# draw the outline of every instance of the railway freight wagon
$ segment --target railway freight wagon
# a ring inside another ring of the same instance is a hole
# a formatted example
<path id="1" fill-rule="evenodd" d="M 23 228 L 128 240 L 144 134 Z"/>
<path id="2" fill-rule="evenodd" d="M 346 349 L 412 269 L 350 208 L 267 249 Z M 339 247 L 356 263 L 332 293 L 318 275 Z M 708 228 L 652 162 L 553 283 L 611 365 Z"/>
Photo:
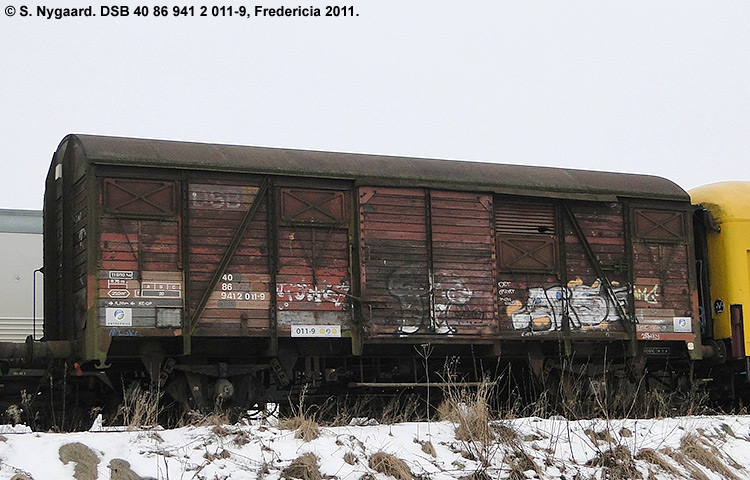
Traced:
<path id="1" fill-rule="evenodd" d="M 475 378 L 499 360 L 522 364 L 539 377 L 563 368 L 564 358 L 590 364 L 588 376 L 623 370 L 643 372 L 647 365 L 685 364 L 702 356 L 692 237 L 692 208 L 687 193 L 672 182 L 658 177 L 522 166 L 78 135 L 70 135 L 61 142 L 48 173 L 44 206 L 45 341 L 29 346 L 36 357 L 68 357 L 79 373 L 105 371 L 110 376 L 144 373 L 184 402 L 209 406 L 215 397 L 241 405 L 275 397 L 298 385 L 334 389 L 422 384 L 450 358 L 459 359 L 458 376 Z"/>
<path id="2" fill-rule="evenodd" d="M 693 202 L 699 206 L 696 234 L 697 253 L 700 277 L 705 280 L 700 282 L 703 309 L 703 316 L 711 318 L 703 332 L 705 342 L 714 354 L 705 367 L 703 376 L 713 379 L 712 386 L 724 399 L 745 400 L 750 392 L 750 316 L 748 312 L 750 299 L 750 181 L 731 181 L 702 186 L 689 191 Z"/>

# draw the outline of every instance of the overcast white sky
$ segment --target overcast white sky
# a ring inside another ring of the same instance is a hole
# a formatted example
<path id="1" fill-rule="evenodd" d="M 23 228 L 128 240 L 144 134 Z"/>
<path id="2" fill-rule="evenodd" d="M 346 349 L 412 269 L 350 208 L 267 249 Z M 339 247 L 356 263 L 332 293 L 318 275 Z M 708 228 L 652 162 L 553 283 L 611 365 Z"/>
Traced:
<path id="1" fill-rule="evenodd" d="M 358 16 L 333 18 L 173 18 L 137 18 L 131 13 L 138 4 L 209 6 L 213 3 L 121 0 L 113 3 L 131 7 L 129 18 L 88 18 L 53 20 L 0 13 L 0 196 L 0 208 L 41 208 L 44 179 L 53 151 L 68 132 L 514 163 L 655 174 L 669 178 L 685 188 L 722 180 L 750 180 L 746 167 L 750 143 L 750 10 L 748 1 L 452 1 L 351 1 Z M 80 0 L 5 0 L 0 6 L 57 7 L 90 5 Z M 306 0 L 303 4 L 324 7 L 328 3 Z M 224 5 L 282 5 L 229 2 Z"/>

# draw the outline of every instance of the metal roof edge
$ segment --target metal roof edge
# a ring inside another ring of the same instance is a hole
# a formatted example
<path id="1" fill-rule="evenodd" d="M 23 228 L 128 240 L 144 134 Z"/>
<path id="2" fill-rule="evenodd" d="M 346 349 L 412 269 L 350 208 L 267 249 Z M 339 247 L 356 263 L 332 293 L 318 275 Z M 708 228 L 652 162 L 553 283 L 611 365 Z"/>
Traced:
<path id="1" fill-rule="evenodd" d="M 42 233 L 42 210 L 0 209 L 0 233 L 11 233 L 38 234 Z"/>
<path id="2" fill-rule="evenodd" d="M 71 134 L 81 146 L 83 154 L 92 164 L 228 172 L 236 172 L 353 180 L 366 178 L 381 184 L 408 184 L 412 186 L 437 186 L 445 188 L 480 190 L 503 193 L 571 198 L 576 197 L 590 198 L 598 196 L 610 198 L 620 197 L 645 198 L 668 200 L 689 200 L 689 194 L 672 181 L 658 176 L 566 168 L 396 156 L 207 143 L 76 134 Z"/>

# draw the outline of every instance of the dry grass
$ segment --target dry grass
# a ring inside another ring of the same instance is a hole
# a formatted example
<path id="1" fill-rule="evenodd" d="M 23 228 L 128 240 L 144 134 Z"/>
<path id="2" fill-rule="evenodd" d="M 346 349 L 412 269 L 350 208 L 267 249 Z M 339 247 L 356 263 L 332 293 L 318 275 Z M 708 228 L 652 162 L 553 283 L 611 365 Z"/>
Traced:
<path id="1" fill-rule="evenodd" d="M 390 425 L 404 422 L 415 421 L 425 418 L 420 412 L 423 403 L 419 395 L 408 395 L 402 398 L 400 397 L 393 397 L 384 406 L 380 415 L 376 420 L 380 423 L 386 425 Z"/>
<path id="2" fill-rule="evenodd" d="M 642 475 L 638 469 L 631 453 L 624 445 L 618 445 L 613 448 L 599 453 L 596 457 L 586 464 L 594 467 L 601 467 L 605 469 L 604 478 L 616 480 L 642 479 Z"/>
<path id="3" fill-rule="evenodd" d="M 462 388 L 458 385 L 448 387 L 444 392 L 444 400 L 438 409 L 441 420 L 451 421 L 455 426 L 455 439 L 462 443 L 465 452 L 464 457 L 478 462 L 473 474 L 473 480 L 480 480 L 487 474 L 487 470 L 493 463 L 493 459 L 502 448 L 502 444 L 517 444 L 518 434 L 506 425 L 494 423 L 490 409 L 489 399 L 494 397 L 496 383 L 488 381 L 483 381 L 474 389 Z M 497 441 L 496 431 L 502 439 L 506 439 L 502 443 Z"/>
<path id="4" fill-rule="evenodd" d="M 526 453 L 520 444 L 519 444 L 514 447 L 512 452 L 506 459 L 510 467 L 510 478 L 527 479 L 525 472 L 530 471 L 534 471 L 540 477 L 542 470 L 528 453 Z"/>
<path id="5" fill-rule="evenodd" d="M 518 384 L 523 385 L 524 379 L 520 379 L 509 370 L 501 387 L 504 416 L 511 418 L 534 416 L 545 418 L 551 415 L 562 415 L 570 419 L 599 418 L 653 418 L 703 414 L 710 414 L 708 393 L 697 386 L 686 390 L 674 390 L 643 378 L 634 381 L 623 366 L 612 364 L 598 365 L 588 362 L 580 362 L 567 358 L 554 365 L 549 372 L 531 382 L 531 389 L 518 388 Z M 664 377 L 667 384 L 673 379 Z"/>
<path id="6" fill-rule="evenodd" d="M 162 411 L 160 403 L 163 393 L 159 391 L 144 390 L 139 384 L 133 382 L 124 393 L 123 397 L 123 401 L 118 410 L 118 416 L 122 416 L 124 425 L 130 428 L 152 427 L 159 425 L 159 417 Z"/>
<path id="7" fill-rule="evenodd" d="M 708 392 L 697 387 L 694 387 L 688 391 L 668 390 L 661 388 L 648 387 L 639 384 L 628 400 L 621 411 L 610 412 L 614 415 L 629 418 L 663 418 L 681 416 L 708 415 L 717 413 L 709 407 L 710 403 Z"/>
<path id="8" fill-rule="evenodd" d="M 455 434 L 456 439 L 460 441 L 488 443 L 495 439 L 489 424 L 489 420 L 486 415 L 485 411 L 467 405 L 460 414 L 460 419 L 456 427 Z"/>
<path id="9" fill-rule="evenodd" d="M 509 478 L 514 479 L 527 479 L 525 472 L 530 471 L 534 471 L 539 477 L 542 473 L 542 469 L 537 465 L 532 456 L 526 452 L 524 443 L 526 440 L 521 438 L 517 431 L 507 423 L 503 422 L 493 422 L 491 427 L 495 434 L 498 443 L 510 447 L 510 451 L 506 455 L 505 460 L 508 464 L 510 468 Z M 531 441 L 536 440 L 537 436 L 531 436 Z"/>
<path id="10" fill-rule="evenodd" d="M 404 461 L 384 452 L 378 452 L 370 456 L 368 463 L 369 467 L 379 473 L 391 476 L 399 480 L 415 480 L 415 477 L 408 466 Z"/>
<path id="11" fill-rule="evenodd" d="M 472 473 L 468 475 L 459 477 L 459 480 L 492 480 L 492 478 L 486 471 L 480 470 Z M 523 480 L 526 480 L 525 476 Z"/>
<path id="12" fill-rule="evenodd" d="M 680 449 L 684 455 L 707 468 L 717 473 L 726 479 L 733 480 L 739 480 L 739 478 L 725 463 L 733 464 L 732 467 L 738 469 L 742 467 L 730 459 L 725 457 L 716 447 L 703 438 L 693 433 L 682 436 L 680 443 Z"/>
<path id="13" fill-rule="evenodd" d="M 319 468 L 317 456 L 312 453 L 307 453 L 292 461 L 292 463 L 281 472 L 281 477 L 288 480 L 290 479 L 311 480 L 321 480 L 324 478 L 321 473 Z"/>
<path id="14" fill-rule="evenodd" d="M 450 396 L 448 395 L 444 398 L 438 406 L 436 410 L 437 418 L 442 421 L 445 421 L 453 423 L 458 423 L 459 419 L 459 416 L 456 404 L 457 403 L 454 399 L 455 395 L 451 394 Z"/>
<path id="15" fill-rule="evenodd" d="M 34 479 L 24 473 L 16 473 L 12 478 L 11 476 L 11 480 L 32 480 Z"/>
<path id="16" fill-rule="evenodd" d="M 231 457 L 231 453 L 225 449 L 220 449 L 222 450 L 215 453 L 207 452 L 204 453 L 203 457 L 210 462 L 220 459 L 226 459 Z"/>
<path id="17" fill-rule="evenodd" d="M 438 408 L 439 419 L 456 424 L 455 435 L 457 440 L 467 442 L 478 443 L 488 443 L 496 439 L 490 426 L 491 416 L 488 400 L 491 395 L 493 384 L 486 381 L 480 384 L 475 391 L 457 388 L 449 388 L 445 393 L 445 398 Z"/>
<path id="18" fill-rule="evenodd" d="M 235 433 L 235 436 L 232 442 L 235 446 L 241 447 L 254 441 L 255 440 L 250 434 L 243 430 L 239 430 L 239 431 Z"/>
<path id="19" fill-rule="evenodd" d="M 227 413 L 220 410 L 221 409 L 217 409 L 212 412 L 206 414 L 199 412 L 191 412 L 189 424 L 190 426 L 221 427 L 232 424 Z"/>
<path id="20" fill-rule="evenodd" d="M 298 415 L 288 418 L 280 419 L 278 425 L 279 428 L 285 430 L 295 430 L 295 438 L 300 439 L 306 442 L 316 439 L 320 436 L 320 427 L 314 419 Z"/>
<path id="21" fill-rule="evenodd" d="M 329 426 L 343 426 L 350 425 L 353 421 L 361 425 L 365 425 L 373 423 L 388 425 L 405 422 L 425 420 L 424 411 L 424 399 L 416 394 L 403 394 L 395 396 L 388 396 L 371 394 L 352 397 L 331 397 L 317 410 L 316 415 L 319 423 Z"/>
<path id="22" fill-rule="evenodd" d="M 681 476 L 680 472 L 665 459 L 656 451 L 650 448 L 646 448 L 640 450 L 634 458 L 649 463 L 658 467 L 663 471 L 674 477 L 679 477 Z"/>
<path id="23" fill-rule="evenodd" d="M 297 406 L 292 405 L 292 415 L 279 420 L 278 424 L 278 428 L 285 430 L 295 430 L 295 438 L 300 439 L 306 442 L 316 439 L 320 436 L 320 429 L 314 415 L 305 409 L 306 386 L 300 395 L 299 402 Z"/>
<path id="24" fill-rule="evenodd" d="M 506 422 L 494 422 L 491 424 L 491 428 L 495 435 L 498 441 L 503 444 L 512 445 L 516 445 L 520 443 L 520 438 L 517 430 L 512 427 Z"/>
<path id="25" fill-rule="evenodd" d="M 428 441 L 420 441 L 416 443 L 419 443 L 421 446 L 421 450 L 425 453 L 432 456 L 433 458 L 437 458 L 437 454 L 433 445 L 432 442 Z"/>
<path id="26" fill-rule="evenodd" d="M 598 432 L 592 429 L 585 429 L 584 433 L 590 438 L 594 445 L 596 445 L 600 442 L 605 442 L 609 444 L 615 443 L 615 441 L 608 430 L 602 430 Z"/>
<path id="27" fill-rule="evenodd" d="M 684 454 L 678 451 L 672 450 L 671 448 L 667 448 L 662 451 L 673 459 L 687 471 L 691 480 L 709 480 L 709 478 L 697 467 L 693 461 Z"/>

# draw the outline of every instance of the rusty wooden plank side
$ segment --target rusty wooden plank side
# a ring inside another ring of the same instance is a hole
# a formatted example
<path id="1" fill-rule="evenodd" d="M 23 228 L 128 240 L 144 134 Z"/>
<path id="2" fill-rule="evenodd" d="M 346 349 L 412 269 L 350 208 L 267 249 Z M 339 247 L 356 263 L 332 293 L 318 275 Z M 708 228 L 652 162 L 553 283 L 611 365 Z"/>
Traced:
<path id="1" fill-rule="evenodd" d="M 229 335 L 236 328 L 248 335 L 267 335 L 269 325 L 269 313 L 271 297 L 267 237 L 267 198 L 259 198 L 259 208 L 241 239 L 238 247 L 231 259 L 225 273 L 210 295 L 194 335 Z M 259 183 L 228 181 L 202 178 L 191 181 L 188 187 L 189 252 L 190 280 L 189 311 L 191 315 L 199 305 L 245 214 L 255 200 Z"/>
<path id="2" fill-rule="evenodd" d="M 495 251 L 492 218 L 493 213 L 491 196 L 473 193 L 432 191 L 430 195 L 433 264 L 435 321 L 438 329 L 446 329 L 453 335 L 489 336 L 497 332 L 494 310 L 495 287 L 494 277 Z"/>
<path id="3" fill-rule="evenodd" d="M 277 302 L 279 311 L 313 311 L 317 312 L 349 310 L 348 296 L 350 288 L 348 231 L 342 228 L 322 227 L 288 226 L 279 228 L 278 239 L 279 270 L 276 277 Z M 319 314 L 318 319 L 323 323 L 323 318 Z"/>
<path id="4" fill-rule="evenodd" d="M 184 303 L 184 278 L 179 266 L 180 254 L 180 236 L 179 223 L 174 220 L 127 219 L 116 217 L 104 217 L 99 220 L 99 241 L 101 260 L 98 283 L 99 311 L 99 324 L 104 327 L 141 328 L 167 327 L 176 329 L 182 327 Z"/>
<path id="5" fill-rule="evenodd" d="M 579 202 L 570 204 L 570 208 L 598 262 L 607 273 L 608 278 L 618 286 L 624 286 L 628 280 L 626 272 L 627 258 L 625 247 L 625 238 L 622 208 L 620 204 L 585 203 Z M 569 279 L 581 278 L 583 282 L 591 284 L 597 280 L 597 274 L 592 260 L 588 256 L 583 245 L 569 221 L 565 223 L 565 239 L 567 274 Z M 615 274 L 612 270 L 619 266 L 619 273 Z"/>
<path id="6" fill-rule="evenodd" d="M 177 271 L 179 258 L 179 231 L 178 222 L 162 220 L 138 220 L 115 218 L 101 218 L 100 223 L 100 242 L 102 269 L 107 270 L 134 270 Z M 126 264 L 136 268 L 121 268 Z"/>
<path id="7" fill-rule="evenodd" d="M 338 335 L 351 330 L 352 311 L 350 298 L 351 278 L 349 233 L 350 219 L 350 189 L 317 188 L 314 184 L 301 187 L 280 186 L 277 191 L 278 209 L 276 244 L 277 252 L 277 271 L 275 276 L 277 332 L 279 336 L 299 335 L 300 331 L 308 331 L 311 325 L 325 325 Z"/>
<path id="8" fill-rule="evenodd" d="M 118 178 L 103 178 L 102 183 L 102 199 L 103 209 L 107 214 L 122 215 L 132 214 L 137 215 L 161 215 L 173 217 L 177 212 L 177 197 L 178 187 L 176 182 L 172 180 L 153 180 Z"/>
<path id="9" fill-rule="evenodd" d="M 345 190 L 331 190 L 327 189 L 282 187 L 278 190 L 279 206 L 279 222 L 287 225 L 291 224 L 312 226 L 313 225 L 319 226 L 326 225 L 342 228 L 346 227 L 349 216 L 349 192 Z"/>
<path id="10" fill-rule="evenodd" d="M 560 290 L 557 230 L 556 209 L 552 201 L 536 201 L 517 197 L 499 196 L 494 199 L 495 231 L 497 240 L 498 270 L 496 280 L 499 328 L 501 336 L 510 337 L 525 335 L 548 335 L 560 332 L 563 326 L 562 311 L 559 295 Z"/>
<path id="11" fill-rule="evenodd" d="M 591 205 L 576 203 L 569 206 L 582 230 L 588 243 L 599 261 L 604 265 L 623 262 L 625 258 L 625 248 L 624 227 L 622 213 L 619 204 L 597 204 Z M 570 251 L 568 258 L 569 265 L 576 266 L 573 262 L 580 258 L 581 268 L 591 267 L 591 259 L 585 258 L 584 249 L 569 221 L 565 223 L 565 234 L 566 250 Z"/>
<path id="12" fill-rule="evenodd" d="M 370 336 L 404 335 L 436 331 L 431 314 L 430 295 L 427 208 L 426 192 L 421 189 L 360 187 L 359 192 L 361 284 L 365 318 Z"/>
<path id="13" fill-rule="evenodd" d="M 606 290 L 606 283 L 597 271 L 602 272 L 612 287 L 612 292 L 622 308 L 626 313 L 629 292 L 627 258 L 625 247 L 625 230 L 621 203 L 581 202 L 569 202 L 568 206 L 585 240 L 580 239 L 571 219 L 565 218 L 565 262 L 567 283 L 565 291 L 569 304 L 570 312 L 570 332 L 625 332 L 624 320 L 612 298 Z M 584 240 L 590 250 L 588 254 Z M 595 258 L 589 257 L 592 252 Z"/>
<path id="14" fill-rule="evenodd" d="M 563 231 L 558 231 L 554 213 L 561 211 L 551 202 L 529 202 L 528 207 L 530 216 L 526 218 L 524 205 L 504 198 L 501 205 L 511 205 L 503 211 L 496 208 L 498 232 L 506 232 L 510 241 L 503 244 L 504 254 L 520 267 L 529 266 L 529 271 L 524 272 L 522 268 L 501 272 L 498 277 L 498 302 L 500 306 L 500 330 L 506 334 L 541 335 L 565 332 L 590 332 L 594 335 L 625 331 L 618 310 L 596 271 L 602 269 L 612 285 L 615 296 L 621 305 L 626 305 L 628 296 L 627 258 L 622 206 L 616 203 L 584 202 L 569 203 L 569 207 L 583 235 L 583 241 L 569 218 L 562 221 Z M 565 256 L 556 261 L 561 237 L 564 244 Z M 587 252 L 588 248 L 593 253 L 594 259 Z"/>
<path id="15" fill-rule="evenodd" d="M 680 242 L 664 242 L 656 240 L 633 241 L 634 275 L 635 279 L 634 292 L 637 322 L 638 338 L 642 340 L 685 340 L 687 335 L 693 335 L 698 332 L 692 332 L 692 306 L 689 282 L 690 275 L 688 246 Z"/>

